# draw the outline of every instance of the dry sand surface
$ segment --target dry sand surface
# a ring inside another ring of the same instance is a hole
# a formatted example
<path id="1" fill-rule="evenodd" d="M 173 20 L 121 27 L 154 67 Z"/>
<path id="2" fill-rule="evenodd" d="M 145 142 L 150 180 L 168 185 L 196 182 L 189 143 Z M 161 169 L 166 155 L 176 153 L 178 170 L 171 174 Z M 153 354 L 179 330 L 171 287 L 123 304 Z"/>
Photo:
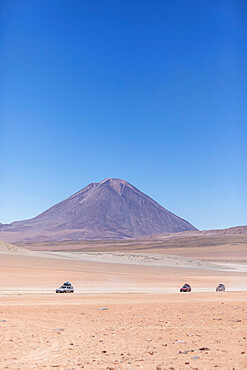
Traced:
<path id="1" fill-rule="evenodd" d="M 211 291 L 215 291 L 216 285 L 220 282 L 224 282 L 229 290 L 235 291 L 242 290 L 247 290 L 247 278 L 246 265 L 242 265 L 244 270 L 224 270 L 211 269 L 189 268 L 188 265 L 175 268 L 172 266 L 164 267 L 166 266 L 137 265 L 125 263 L 116 263 L 98 262 L 79 259 L 65 258 L 64 254 L 56 258 L 56 255 L 43 254 L 39 253 L 38 257 L 22 255 L 12 255 L 4 254 L 0 255 L 0 294 L 21 293 L 48 293 L 53 294 L 56 287 L 60 286 L 64 281 L 68 280 L 72 282 L 75 286 L 76 293 L 99 293 L 111 292 L 122 293 L 120 292 L 132 293 L 152 292 L 159 293 L 173 293 L 177 292 L 180 286 L 187 282 L 191 284 L 194 292 Z"/>
<path id="2" fill-rule="evenodd" d="M 23 252 L 17 247 L 8 246 L 7 251 L 5 246 L 1 248 L 5 252 L 0 254 L 0 369 L 35 369 L 46 368 L 75 369 L 79 368 L 92 369 L 210 369 L 217 367 L 221 369 L 247 369 L 247 278 L 246 265 L 242 264 L 236 269 L 236 262 L 231 264 L 232 270 L 225 269 L 226 262 L 218 269 L 204 261 L 199 265 L 194 265 L 194 259 L 190 264 L 187 258 L 167 256 L 163 258 L 153 254 L 150 257 L 129 253 L 123 257 L 113 253 L 102 257 L 102 253 L 97 254 L 97 261 L 77 253 L 72 253 Z M 54 289 L 67 280 L 71 281 L 75 287 L 75 294 L 55 294 Z M 187 282 L 192 285 L 193 293 L 178 293 L 179 287 Z M 215 293 L 215 286 L 221 282 L 225 283 L 228 291 L 224 293 Z M 174 268 L 173 261 L 179 261 L 179 265 Z"/>
<path id="3" fill-rule="evenodd" d="M 132 294 L 106 295 L 78 295 L 40 296 L 24 295 L 20 296 L 2 297 L 0 307 L 1 346 L 0 359 L 1 369 L 37 369 L 44 368 L 75 369 L 79 368 L 92 369 L 209 369 L 217 368 L 224 369 L 247 369 L 247 311 L 246 307 L 247 293 L 224 293 L 226 294 L 206 293 L 156 295 L 152 294 L 140 295 Z"/>

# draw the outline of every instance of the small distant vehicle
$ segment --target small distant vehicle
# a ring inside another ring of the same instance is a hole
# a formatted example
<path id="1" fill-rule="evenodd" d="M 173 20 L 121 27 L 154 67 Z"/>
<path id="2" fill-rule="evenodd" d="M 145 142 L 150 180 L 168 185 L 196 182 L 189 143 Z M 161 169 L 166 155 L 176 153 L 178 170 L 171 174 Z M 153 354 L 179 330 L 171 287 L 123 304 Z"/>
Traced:
<path id="1" fill-rule="evenodd" d="M 56 289 L 56 293 L 74 293 L 74 289 L 72 285 L 70 284 L 72 283 L 66 282 L 61 286 L 61 287 Z"/>
<path id="2" fill-rule="evenodd" d="M 191 292 L 191 286 L 188 284 L 184 284 L 183 287 L 180 288 L 180 292 Z"/>
<path id="3" fill-rule="evenodd" d="M 219 292 L 225 291 L 225 285 L 224 284 L 220 284 L 216 287 L 216 291 Z"/>

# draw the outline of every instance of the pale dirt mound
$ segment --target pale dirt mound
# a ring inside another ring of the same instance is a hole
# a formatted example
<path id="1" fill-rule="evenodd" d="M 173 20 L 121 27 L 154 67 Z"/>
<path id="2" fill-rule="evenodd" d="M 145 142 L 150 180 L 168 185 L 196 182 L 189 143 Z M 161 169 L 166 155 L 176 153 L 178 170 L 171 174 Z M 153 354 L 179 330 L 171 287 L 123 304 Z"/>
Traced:
<path id="1" fill-rule="evenodd" d="M 0 254 L 20 255 L 28 256 L 32 256 L 36 255 L 36 252 L 28 250 L 24 248 L 2 241 L 0 241 Z"/>

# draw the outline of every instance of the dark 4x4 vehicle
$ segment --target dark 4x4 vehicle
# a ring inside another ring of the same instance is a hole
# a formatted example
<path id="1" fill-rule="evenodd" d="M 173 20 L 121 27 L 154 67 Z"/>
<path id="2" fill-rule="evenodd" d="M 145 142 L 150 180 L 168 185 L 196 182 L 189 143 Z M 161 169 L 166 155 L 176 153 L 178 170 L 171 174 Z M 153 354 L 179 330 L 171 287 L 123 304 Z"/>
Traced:
<path id="1" fill-rule="evenodd" d="M 219 284 L 216 289 L 216 291 L 225 291 L 225 287 L 224 284 Z"/>
<path id="2" fill-rule="evenodd" d="M 188 284 L 184 284 L 182 288 L 180 288 L 180 292 L 191 292 L 191 286 Z"/>

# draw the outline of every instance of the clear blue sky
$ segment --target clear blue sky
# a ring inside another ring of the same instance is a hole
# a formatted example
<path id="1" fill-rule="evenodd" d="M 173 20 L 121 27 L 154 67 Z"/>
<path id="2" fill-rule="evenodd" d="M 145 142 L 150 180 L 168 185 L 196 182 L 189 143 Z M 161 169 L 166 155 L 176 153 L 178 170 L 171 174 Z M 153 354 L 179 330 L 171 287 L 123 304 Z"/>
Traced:
<path id="1" fill-rule="evenodd" d="M 4 223 L 32 217 L 92 182 L 98 182 L 110 176 L 125 179 L 153 198 L 166 208 L 191 222 L 200 229 L 226 227 L 247 224 L 247 21 L 247 0 L 199 0 L 124 0 L 87 1 L 69 0 L 1 0 L 0 16 L 1 87 L 0 96 L 0 222 Z"/>

